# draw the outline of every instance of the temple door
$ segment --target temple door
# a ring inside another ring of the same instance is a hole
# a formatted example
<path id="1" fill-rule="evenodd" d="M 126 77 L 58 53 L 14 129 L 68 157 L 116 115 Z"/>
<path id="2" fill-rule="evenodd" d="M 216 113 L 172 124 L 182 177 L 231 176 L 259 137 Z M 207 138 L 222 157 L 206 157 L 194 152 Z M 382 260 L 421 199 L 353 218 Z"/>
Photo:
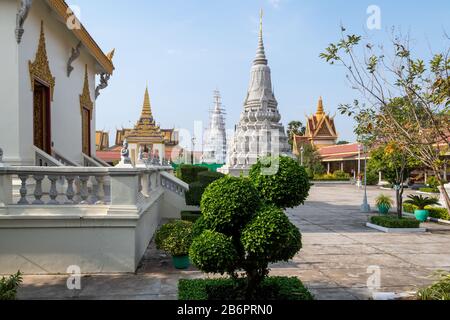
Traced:
<path id="1" fill-rule="evenodd" d="M 51 137 L 51 119 L 50 96 L 50 88 L 37 81 L 34 82 L 33 101 L 33 135 L 34 145 L 48 154 L 52 154 Z"/>
<path id="2" fill-rule="evenodd" d="M 82 152 L 87 155 L 91 157 L 91 120 L 90 122 L 91 116 L 91 111 L 83 106 L 82 111 Z"/>

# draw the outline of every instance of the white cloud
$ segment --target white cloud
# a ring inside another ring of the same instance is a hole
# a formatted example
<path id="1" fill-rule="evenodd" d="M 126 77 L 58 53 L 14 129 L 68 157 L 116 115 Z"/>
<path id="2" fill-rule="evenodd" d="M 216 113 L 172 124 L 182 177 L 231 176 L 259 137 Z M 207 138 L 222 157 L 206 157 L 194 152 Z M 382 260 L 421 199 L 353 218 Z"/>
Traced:
<path id="1" fill-rule="evenodd" d="M 275 8 L 279 8 L 280 5 L 282 0 L 268 0 L 271 5 Z"/>

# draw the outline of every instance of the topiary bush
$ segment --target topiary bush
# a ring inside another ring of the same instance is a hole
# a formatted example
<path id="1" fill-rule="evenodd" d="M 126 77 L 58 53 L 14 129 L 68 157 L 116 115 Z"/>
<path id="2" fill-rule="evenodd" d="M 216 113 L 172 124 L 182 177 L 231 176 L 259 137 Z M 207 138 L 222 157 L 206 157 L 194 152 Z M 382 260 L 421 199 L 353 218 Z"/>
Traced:
<path id="1" fill-rule="evenodd" d="M 293 258 L 296 253 L 302 248 L 301 235 L 298 229 L 291 223 L 289 219 L 283 211 L 275 207 L 266 207 L 261 209 L 251 222 L 246 226 L 242 233 L 241 239 L 244 249 L 251 259 L 258 260 L 267 260 L 270 262 L 283 261 L 287 261 Z"/>
<path id="2" fill-rule="evenodd" d="M 219 273 L 221 274 L 233 272 L 236 267 L 235 265 L 238 259 L 238 254 L 233 244 L 231 237 L 228 237 L 221 233 L 214 231 L 206 230 L 198 237 L 193 242 L 190 251 L 190 257 L 192 261 L 198 268 L 207 273 Z"/>
<path id="3" fill-rule="evenodd" d="M 201 270 L 208 273 L 227 273 L 235 280 L 239 279 L 238 271 L 245 271 L 245 288 L 245 299 L 255 299 L 262 283 L 269 273 L 268 264 L 291 259 L 302 247 L 300 231 L 289 221 L 283 210 L 273 205 L 261 204 L 258 191 L 252 182 L 246 178 L 236 178 L 227 176 L 211 184 L 204 192 L 201 203 L 202 217 L 194 224 L 194 240 L 190 250 L 190 256 L 194 264 Z"/>
<path id="4" fill-rule="evenodd" d="M 192 232 L 193 226 L 191 222 L 179 220 L 177 220 L 168 223 L 162 226 L 156 233 L 155 242 L 158 250 L 162 250 L 167 252 L 175 257 L 188 255 L 190 246 L 191 246 L 193 237 Z"/>
<path id="5" fill-rule="evenodd" d="M 308 176 L 304 168 L 296 161 L 289 157 L 281 157 L 279 158 L 265 158 L 259 161 L 251 168 L 249 176 L 252 182 L 260 193 L 261 197 L 267 204 L 271 204 L 283 209 L 296 207 L 304 203 L 309 194 L 311 186 Z"/>
<path id="6" fill-rule="evenodd" d="M 230 236 L 239 234 L 240 230 L 250 221 L 258 208 L 260 204 L 260 200 L 258 192 L 251 182 L 247 179 L 244 179 L 228 176 L 215 182 L 208 186 L 203 195 L 201 202 L 201 210 L 206 224 L 210 230 L 215 230 Z"/>

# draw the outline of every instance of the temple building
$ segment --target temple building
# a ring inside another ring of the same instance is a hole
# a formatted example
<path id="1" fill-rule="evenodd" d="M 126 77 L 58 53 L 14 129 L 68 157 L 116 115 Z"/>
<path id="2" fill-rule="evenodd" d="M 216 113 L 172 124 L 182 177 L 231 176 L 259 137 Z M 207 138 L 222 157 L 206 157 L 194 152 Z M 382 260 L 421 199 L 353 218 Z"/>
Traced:
<path id="1" fill-rule="evenodd" d="M 109 149 L 109 132 L 101 131 L 97 131 L 96 134 L 96 150 L 99 151 L 105 150 Z"/>
<path id="2" fill-rule="evenodd" d="M 214 107 L 210 114 L 210 121 L 208 129 L 205 131 L 204 140 L 202 160 L 203 163 L 208 163 L 225 164 L 226 160 L 227 150 L 227 140 L 225 122 L 225 111 L 223 106 L 221 100 L 220 92 L 216 90 L 214 93 Z"/>
<path id="3" fill-rule="evenodd" d="M 96 114 L 96 100 L 102 89 L 106 88 L 114 69 L 112 60 L 114 52 L 105 54 L 81 23 L 76 18 L 64 0 L 42 1 L 1 0 L 0 5 L 0 37 L 1 41 L 0 104 L 0 147 L 4 152 L 4 162 L 10 165 L 83 165 L 86 159 L 93 159 L 96 155 L 95 131 Z M 100 80 L 96 85 L 96 74 Z"/>
<path id="4" fill-rule="evenodd" d="M 252 165 L 256 163 L 258 158 L 266 156 L 287 155 L 291 155 L 291 151 L 285 129 L 281 123 L 281 116 L 278 110 L 278 103 L 276 99 L 272 88 L 271 71 L 265 53 L 263 38 L 262 19 L 262 11 L 261 14 L 258 50 L 251 69 L 250 83 L 244 105 L 244 110 L 241 115 L 240 122 L 237 124 L 233 141 L 229 153 L 229 157 L 226 166 L 220 171 L 234 175 L 247 174 Z"/>
<path id="5" fill-rule="evenodd" d="M 335 125 L 334 118 L 329 115 L 325 113 L 322 96 L 320 97 L 316 113 L 314 115 L 307 117 L 306 128 L 305 134 L 302 136 L 295 135 L 293 139 L 293 153 L 296 155 L 300 155 L 299 151 L 302 145 L 306 143 L 310 143 L 318 149 L 328 146 L 332 146 L 336 145 L 338 138 L 338 134 Z"/>
<path id="6" fill-rule="evenodd" d="M 179 145 L 179 132 L 174 129 L 162 129 L 157 125 L 153 115 L 148 88 L 145 89 L 144 100 L 140 117 L 133 129 L 127 128 L 118 129 L 116 132 L 115 144 L 113 147 L 97 152 L 97 156 L 104 161 L 110 164 L 115 164 L 120 161 L 120 151 L 125 140 L 127 140 L 129 146 L 131 162 L 134 164 L 138 163 L 139 157 L 143 157 L 143 160 L 156 158 L 162 160 L 173 161 L 182 155 L 183 151 Z"/>

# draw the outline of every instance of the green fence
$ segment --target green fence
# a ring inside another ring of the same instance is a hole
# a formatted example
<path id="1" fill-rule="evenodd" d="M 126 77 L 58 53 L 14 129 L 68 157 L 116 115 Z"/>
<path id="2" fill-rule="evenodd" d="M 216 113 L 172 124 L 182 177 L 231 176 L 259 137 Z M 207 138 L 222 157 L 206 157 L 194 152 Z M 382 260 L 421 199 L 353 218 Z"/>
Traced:
<path id="1" fill-rule="evenodd" d="M 225 165 L 223 164 L 211 164 L 204 163 L 200 164 L 196 164 L 193 166 L 205 167 L 209 169 L 209 171 L 216 172 L 218 172 L 216 171 Z M 172 163 L 172 167 L 174 168 L 175 172 L 181 164 Z"/>

